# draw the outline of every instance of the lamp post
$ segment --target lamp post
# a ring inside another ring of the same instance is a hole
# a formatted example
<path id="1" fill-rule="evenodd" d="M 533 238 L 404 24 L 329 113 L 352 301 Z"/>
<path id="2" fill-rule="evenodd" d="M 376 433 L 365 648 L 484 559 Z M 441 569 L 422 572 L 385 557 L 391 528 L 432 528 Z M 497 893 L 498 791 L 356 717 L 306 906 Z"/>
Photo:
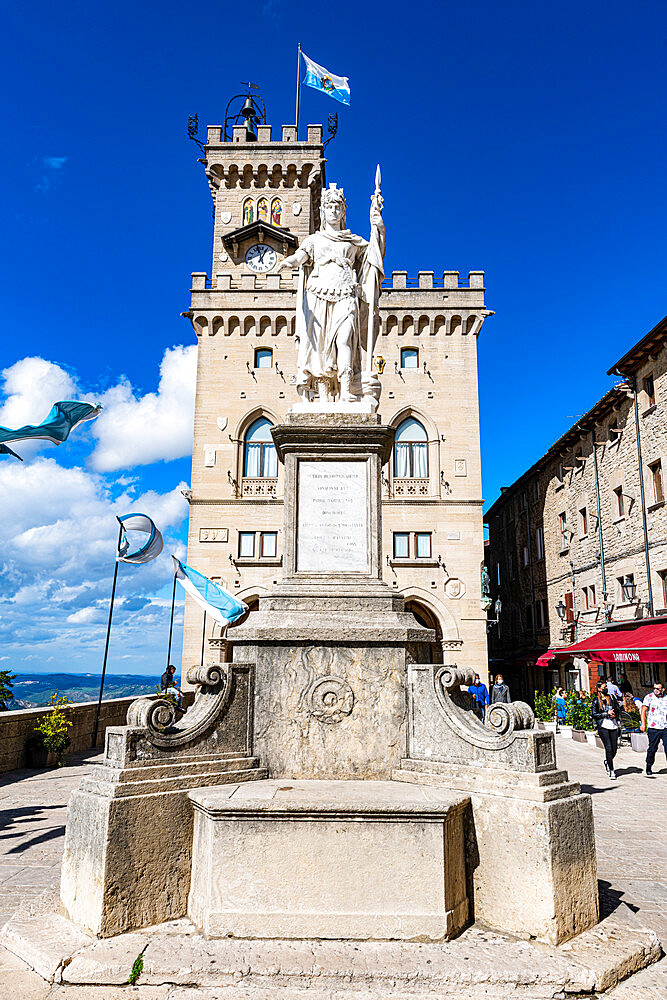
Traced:
<path id="1" fill-rule="evenodd" d="M 561 597 L 561 599 L 556 606 L 556 611 L 561 621 L 564 621 L 565 619 L 567 609 Z"/>
<path id="2" fill-rule="evenodd" d="M 626 577 L 622 586 L 623 594 L 626 601 L 633 602 L 636 595 L 636 585 L 633 579 Z"/>

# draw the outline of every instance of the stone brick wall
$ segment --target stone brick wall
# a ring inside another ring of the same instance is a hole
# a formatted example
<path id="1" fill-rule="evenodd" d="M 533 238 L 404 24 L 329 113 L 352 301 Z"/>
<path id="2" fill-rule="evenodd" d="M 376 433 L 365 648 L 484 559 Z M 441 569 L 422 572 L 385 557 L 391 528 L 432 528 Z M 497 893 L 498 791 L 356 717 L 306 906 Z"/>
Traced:
<path id="1" fill-rule="evenodd" d="M 580 640 L 604 627 L 608 619 L 617 622 L 646 618 L 650 612 L 633 389 L 618 383 L 492 506 L 488 514 L 492 581 L 504 604 L 500 629 L 492 635 L 492 656 L 517 658 L 529 650 L 542 650 Z M 654 615 L 666 611 L 667 547 L 667 512 L 664 497 L 656 496 L 651 468 L 658 460 L 662 463 L 663 487 L 667 484 L 667 338 L 636 365 L 641 463 L 643 472 L 650 571 Z M 528 567 L 522 566 L 522 550 L 526 542 L 526 508 L 533 526 L 532 551 Z M 546 598 L 547 616 L 545 629 L 529 628 L 538 618 L 534 602 Z M 632 602 L 623 597 L 620 580 L 630 575 L 634 580 L 637 595 Z M 647 691 L 640 668 L 628 666 L 628 677 L 638 691 Z M 535 530 L 543 528 L 545 557 L 537 559 Z M 567 622 L 562 622 L 555 610 L 560 601 L 568 606 Z M 645 387 L 647 377 L 653 377 L 655 403 L 649 400 Z M 535 583 L 533 596 L 529 587 L 531 569 Z M 565 536 L 561 529 L 561 515 L 565 516 Z"/>
<path id="2" fill-rule="evenodd" d="M 0 712 L 0 773 L 28 765 L 25 750 L 25 744 L 39 722 L 51 709 L 45 708 Z M 73 723 L 70 733 L 71 743 L 70 752 L 89 750 L 91 747 L 97 702 L 74 704 L 66 710 Z M 136 696 L 106 700 L 102 701 L 96 746 L 103 747 L 105 730 L 109 726 L 125 725 L 128 707 Z"/>

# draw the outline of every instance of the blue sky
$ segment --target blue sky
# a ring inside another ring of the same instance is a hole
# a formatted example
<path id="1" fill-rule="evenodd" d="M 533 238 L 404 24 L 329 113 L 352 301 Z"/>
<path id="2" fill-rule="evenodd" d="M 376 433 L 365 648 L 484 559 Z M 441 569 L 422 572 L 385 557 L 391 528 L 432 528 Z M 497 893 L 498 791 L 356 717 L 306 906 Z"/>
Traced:
<path id="1" fill-rule="evenodd" d="M 486 270 L 487 305 L 497 313 L 484 326 L 479 343 L 484 492 L 489 503 L 609 387 L 606 369 L 667 312 L 665 305 L 665 7 L 658 3 L 358 5 L 341 1 L 330 14 L 311 5 L 262 0 L 251 6 L 176 3 L 56 4 L 39 1 L 6 10 L 0 65 L 6 99 L 2 143 L 2 324 L 0 423 L 43 418 L 49 393 L 66 390 L 105 402 L 105 424 L 85 426 L 60 450 L 49 446 L 0 468 L 3 560 L 0 668 L 96 670 L 101 660 L 104 610 L 113 564 L 114 512 L 148 499 L 160 514 L 171 549 L 184 542 L 187 510 L 179 491 L 188 484 L 193 335 L 180 313 L 188 306 L 189 272 L 210 269 L 211 203 L 196 148 L 186 137 L 187 114 L 198 113 L 201 125 L 221 123 L 228 98 L 249 78 L 259 83 L 274 128 L 293 121 L 296 44 L 333 72 L 350 76 L 350 109 L 306 88 L 302 95 L 302 123 L 319 122 L 338 109 L 339 134 L 329 147 L 328 178 L 346 186 L 350 223 L 362 232 L 376 161 L 382 162 L 389 269 Z M 166 556 L 150 568 L 123 568 L 110 669 L 154 673 L 161 665 L 166 638 L 169 568 Z"/>

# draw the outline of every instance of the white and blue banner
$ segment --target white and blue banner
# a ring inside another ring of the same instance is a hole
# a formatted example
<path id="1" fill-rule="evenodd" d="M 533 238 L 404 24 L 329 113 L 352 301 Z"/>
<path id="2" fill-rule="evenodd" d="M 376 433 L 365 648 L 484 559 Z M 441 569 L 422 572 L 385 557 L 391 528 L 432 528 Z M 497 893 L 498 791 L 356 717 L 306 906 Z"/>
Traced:
<path id="1" fill-rule="evenodd" d="M 102 407 L 83 402 L 71 401 L 59 401 L 54 404 L 45 419 L 38 425 L 25 425 L 16 429 L 0 427 L 0 443 L 28 440 L 47 440 L 57 445 L 63 443 L 68 437 L 73 428 L 82 422 L 96 418 L 101 411 Z"/>
<path id="2" fill-rule="evenodd" d="M 117 557 L 119 561 L 132 564 L 142 564 L 150 561 L 159 555 L 163 547 L 163 539 L 161 534 L 150 517 L 141 513 L 129 513 L 118 518 L 122 528 L 121 537 Z M 127 532 L 139 532 L 148 536 L 137 544 L 132 544 Z"/>
<path id="3" fill-rule="evenodd" d="M 202 574 L 181 562 L 173 555 L 175 576 L 189 595 L 215 620 L 224 626 L 232 625 L 247 613 L 249 607 L 226 591 L 217 583 L 209 579 Z"/>
<path id="4" fill-rule="evenodd" d="M 303 82 L 307 85 L 322 92 L 346 105 L 350 105 L 350 92 L 349 81 L 347 77 L 338 76 L 330 72 L 322 66 L 316 63 L 302 52 L 302 55 L 306 65 L 306 76 Z"/>

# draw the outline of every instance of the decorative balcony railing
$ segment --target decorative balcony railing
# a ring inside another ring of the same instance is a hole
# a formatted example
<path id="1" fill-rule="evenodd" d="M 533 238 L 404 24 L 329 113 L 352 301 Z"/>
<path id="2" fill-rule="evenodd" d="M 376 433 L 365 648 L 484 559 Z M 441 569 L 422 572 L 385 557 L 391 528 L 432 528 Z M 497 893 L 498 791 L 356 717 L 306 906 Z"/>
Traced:
<path id="1" fill-rule="evenodd" d="M 242 497 L 271 497 L 275 498 L 277 496 L 278 478 L 244 478 L 242 482 Z"/>
<path id="2" fill-rule="evenodd" d="M 407 497 L 428 496 L 430 491 L 428 479 L 417 479 L 413 478 L 407 479 L 395 479 L 393 481 L 393 496 Z"/>

